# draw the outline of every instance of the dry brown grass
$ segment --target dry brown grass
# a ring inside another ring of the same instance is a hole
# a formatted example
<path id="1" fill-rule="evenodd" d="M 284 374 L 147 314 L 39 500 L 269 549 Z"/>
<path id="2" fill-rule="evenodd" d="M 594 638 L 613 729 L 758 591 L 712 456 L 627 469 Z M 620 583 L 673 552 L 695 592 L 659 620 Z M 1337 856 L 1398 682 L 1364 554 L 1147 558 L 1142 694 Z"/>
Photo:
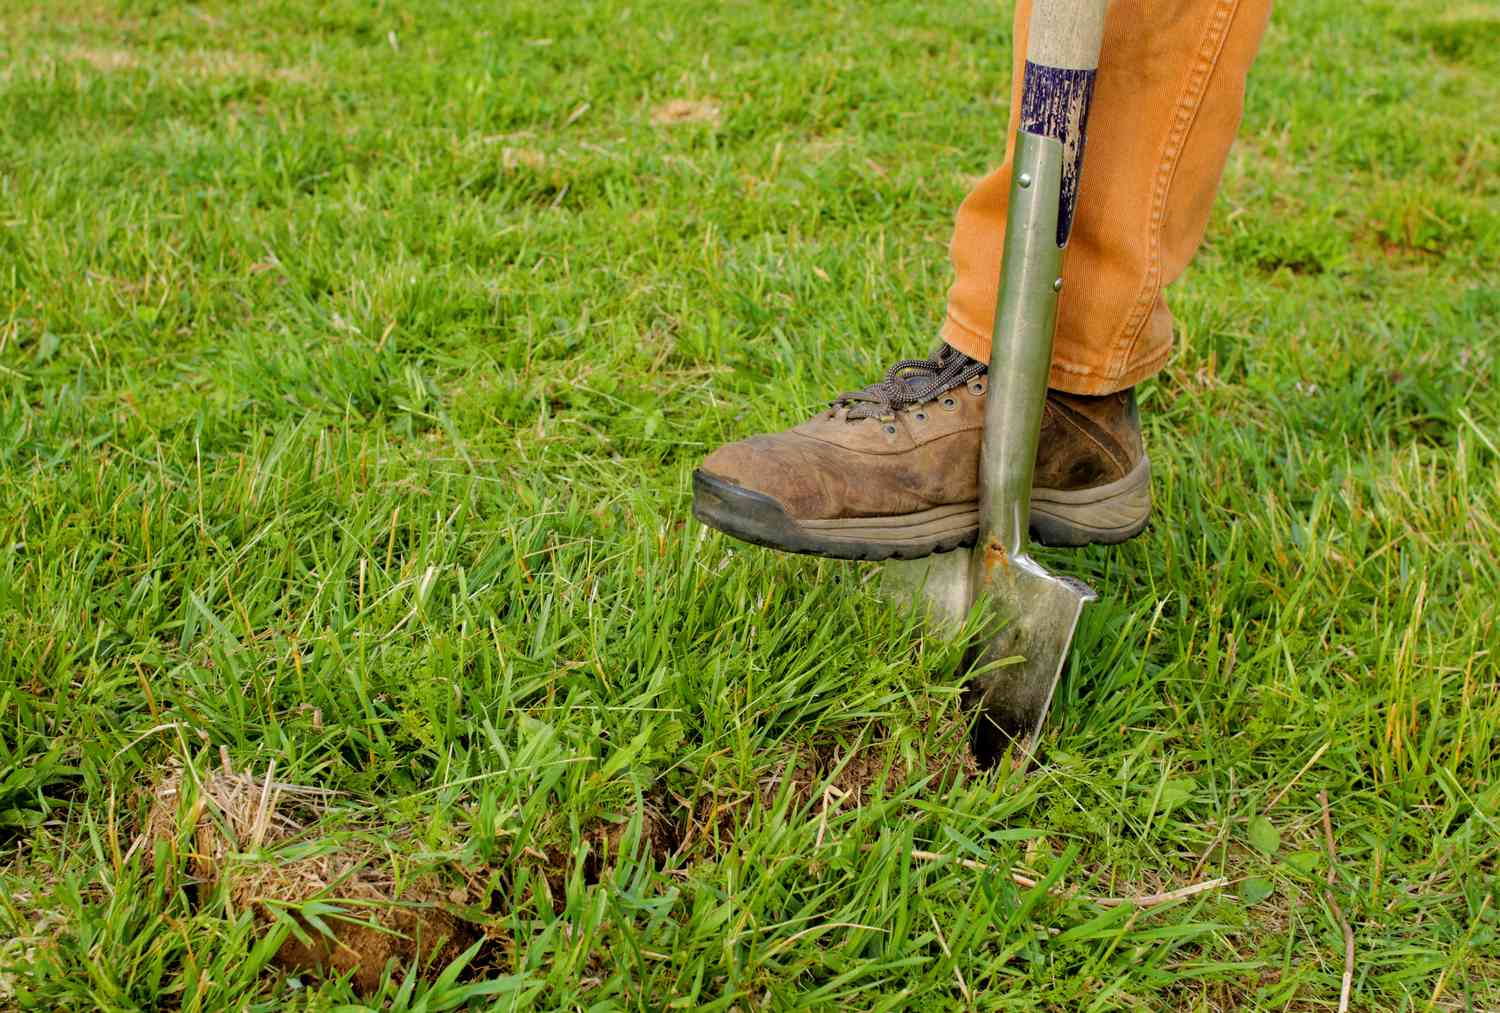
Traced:
<path id="1" fill-rule="evenodd" d="M 401 878 L 375 836 L 356 833 L 329 840 L 329 846 L 288 854 L 288 844 L 309 841 L 330 796 L 320 789 L 274 782 L 274 767 L 263 777 L 233 770 L 226 761 L 221 768 L 199 779 L 177 764 L 168 766 L 150 790 L 150 803 L 141 834 L 149 845 L 161 841 L 186 850 L 187 868 L 203 887 L 223 889 L 233 910 L 250 909 L 268 930 L 280 918 L 290 918 L 296 927 L 279 949 L 274 962 L 285 970 L 327 974 L 351 974 L 356 988 L 365 993 L 375 990 L 387 965 L 394 959 L 398 975 L 411 965 L 442 968 L 479 937 L 479 931 L 455 911 L 469 898 L 467 884 L 447 887 L 435 873 Z M 320 918 L 326 932 L 298 911 L 299 906 L 315 900 L 334 904 L 344 913 Z"/>
<path id="2" fill-rule="evenodd" d="M 658 106 L 652 111 L 651 122 L 658 126 L 669 126 L 696 123 L 708 123 L 716 126 L 720 123 L 721 107 L 717 102 L 709 100 L 673 99 Z"/>
<path id="3" fill-rule="evenodd" d="M 298 83 L 312 83 L 319 77 L 317 68 L 304 65 L 274 66 L 258 53 L 228 49 L 153 50 L 114 46 L 75 43 L 20 55 L 14 54 L 0 76 L 46 77 L 65 67 L 83 67 L 85 73 L 93 72 L 103 75 L 148 71 L 166 78 L 178 78 L 193 81 L 210 81 L 237 78 Z"/>

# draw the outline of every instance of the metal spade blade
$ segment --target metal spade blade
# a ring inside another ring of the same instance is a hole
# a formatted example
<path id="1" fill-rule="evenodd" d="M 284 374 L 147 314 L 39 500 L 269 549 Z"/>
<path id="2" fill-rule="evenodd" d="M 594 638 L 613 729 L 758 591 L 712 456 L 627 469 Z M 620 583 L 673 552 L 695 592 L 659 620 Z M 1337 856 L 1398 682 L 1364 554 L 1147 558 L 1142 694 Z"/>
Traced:
<path id="1" fill-rule="evenodd" d="M 999 732 L 1003 741 L 1015 743 L 1023 755 L 1031 755 L 1047 714 L 1084 605 L 1098 597 L 1086 584 L 1071 578 L 1051 574 L 1029 557 L 1010 558 L 992 547 L 985 552 L 973 554 L 980 568 L 988 571 L 984 577 L 988 603 L 985 621 L 994 623 L 994 632 L 986 635 L 980 648 L 975 686 L 980 695 L 981 718 Z"/>

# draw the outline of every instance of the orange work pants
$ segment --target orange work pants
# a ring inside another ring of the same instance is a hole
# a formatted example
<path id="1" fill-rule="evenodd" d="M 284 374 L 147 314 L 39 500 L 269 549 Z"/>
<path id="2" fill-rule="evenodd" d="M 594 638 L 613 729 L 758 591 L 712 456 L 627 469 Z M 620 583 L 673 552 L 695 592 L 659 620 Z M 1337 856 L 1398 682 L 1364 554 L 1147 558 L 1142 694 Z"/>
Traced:
<path id="1" fill-rule="evenodd" d="M 1100 64 L 1089 119 L 1077 212 L 1066 255 L 1050 386 L 1074 394 L 1103 394 L 1129 387 L 1160 370 L 1171 351 L 1173 321 L 1161 291 L 1181 274 L 1199 246 L 1242 111 L 1245 81 L 1269 16 L 1272 0 L 1112 0 L 1107 12 Z M 1015 16 L 1015 63 L 1006 162 L 977 185 L 960 206 L 950 250 L 957 277 L 949 293 L 943 340 L 972 357 L 988 362 L 1011 172 L 1010 158 L 1018 123 L 1031 0 L 1018 0 Z"/>

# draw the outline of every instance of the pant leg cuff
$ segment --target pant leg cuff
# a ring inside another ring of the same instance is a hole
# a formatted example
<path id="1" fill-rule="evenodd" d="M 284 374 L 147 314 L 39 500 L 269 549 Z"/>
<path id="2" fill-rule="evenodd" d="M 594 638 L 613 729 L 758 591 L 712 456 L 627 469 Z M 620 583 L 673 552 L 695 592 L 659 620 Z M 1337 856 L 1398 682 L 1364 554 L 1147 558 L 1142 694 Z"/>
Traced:
<path id="1" fill-rule="evenodd" d="M 1054 359 L 1049 376 L 1049 387 L 1071 394 L 1095 396 L 1113 393 L 1133 386 L 1160 371 L 1170 355 L 1170 344 L 1165 344 L 1158 353 L 1143 361 L 1129 363 L 1121 373 L 1112 374 L 1090 366 Z M 943 341 L 969 357 L 988 363 L 991 349 L 991 340 L 949 313 L 946 317 L 941 332 Z"/>

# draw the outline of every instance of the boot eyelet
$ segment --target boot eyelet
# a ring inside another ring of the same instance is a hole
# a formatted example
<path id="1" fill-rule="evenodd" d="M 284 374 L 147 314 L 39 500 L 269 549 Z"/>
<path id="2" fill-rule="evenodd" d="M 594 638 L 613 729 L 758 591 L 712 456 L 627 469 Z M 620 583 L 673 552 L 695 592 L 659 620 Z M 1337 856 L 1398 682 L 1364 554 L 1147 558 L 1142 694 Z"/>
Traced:
<path id="1" fill-rule="evenodd" d="M 912 414 L 916 421 L 926 421 L 928 416 L 925 411 L 916 411 Z"/>
<path id="2" fill-rule="evenodd" d="M 946 396 L 939 402 L 945 411 L 954 411 L 958 407 L 958 403 L 956 399 L 950 396 Z"/>
<path id="3" fill-rule="evenodd" d="M 888 424 L 884 426 L 884 431 L 888 434 L 894 435 L 897 432 L 897 428 L 893 425 Z"/>
<path id="4" fill-rule="evenodd" d="M 976 396 L 984 395 L 985 390 L 985 384 L 979 380 L 970 384 L 969 391 Z"/>

